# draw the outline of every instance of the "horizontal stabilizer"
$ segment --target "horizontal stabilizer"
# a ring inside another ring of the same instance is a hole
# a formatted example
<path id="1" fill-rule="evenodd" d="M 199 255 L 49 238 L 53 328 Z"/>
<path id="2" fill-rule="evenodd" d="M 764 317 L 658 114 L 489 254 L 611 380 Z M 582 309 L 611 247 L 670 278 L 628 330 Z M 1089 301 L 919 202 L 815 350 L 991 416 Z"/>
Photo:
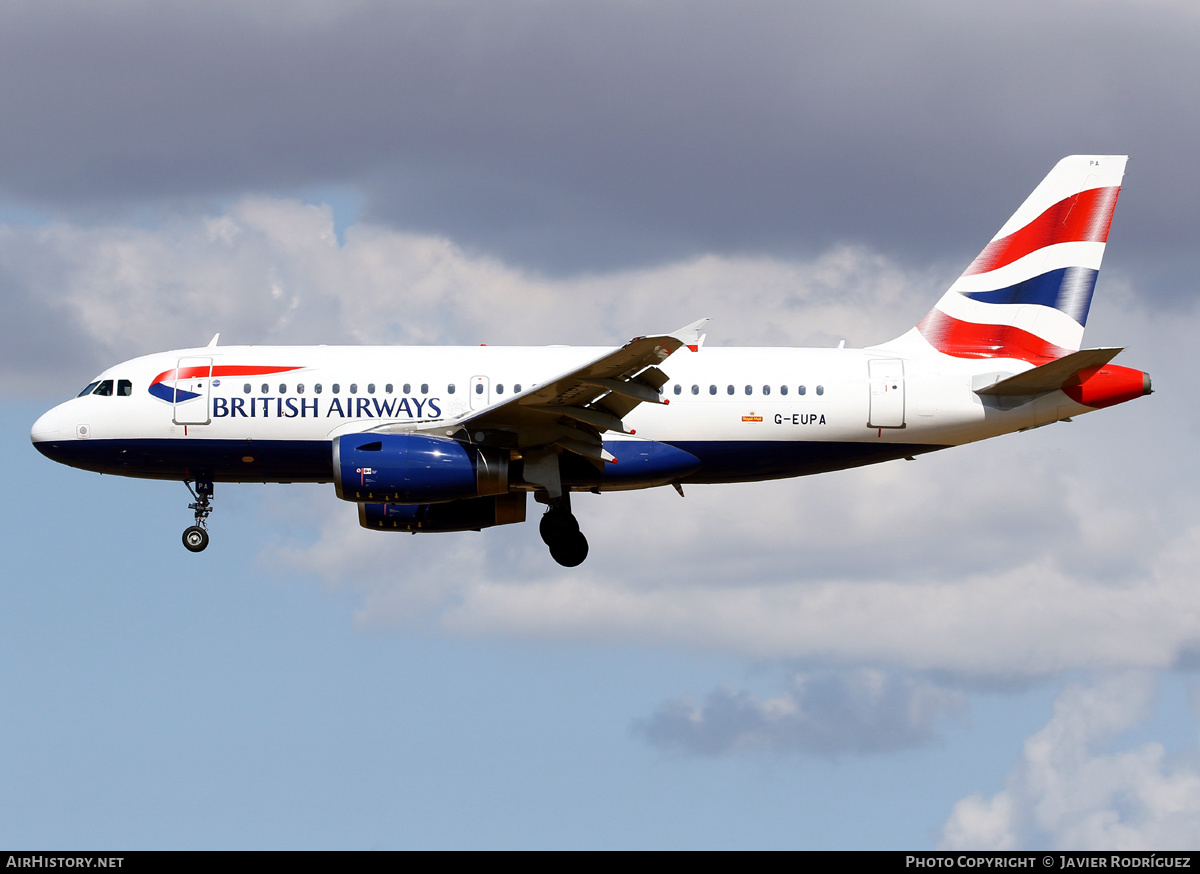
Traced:
<path id="1" fill-rule="evenodd" d="M 976 394 L 1006 397 L 1033 395 L 1062 389 L 1083 370 L 1102 367 L 1123 350 L 1122 346 L 1081 350 L 1018 374 L 1000 380 L 984 387 L 975 389 Z"/>

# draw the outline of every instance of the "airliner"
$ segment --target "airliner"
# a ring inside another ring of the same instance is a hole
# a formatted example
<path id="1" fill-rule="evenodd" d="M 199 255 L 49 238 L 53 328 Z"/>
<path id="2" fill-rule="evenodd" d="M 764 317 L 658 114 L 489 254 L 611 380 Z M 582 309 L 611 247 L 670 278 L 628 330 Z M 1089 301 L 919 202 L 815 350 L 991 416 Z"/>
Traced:
<path id="1" fill-rule="evenodd" d="M 739 348 L 704 346 L 706 318 L 671 333 L 637 337 L 619 347 L 317 347 L 220 346 L 219 334 L 206 346 L 136 357 L 97 374 L 76 397 L 44 413 L 31 428 L 31 439 L 39 452 L 59 463 L 102 473 L 184 482 L 195 521 L 182 535 L 187 550 L 205 550 L 215 482 L 332 483 L 338 498 L 356 504 L 361 526 L 388 532 L 461 532 L 526 521 L 528 494 L 545 506 L 539 530 L 555 561 L 571 568 L 585 560 L 589 547 L 571 507 L 574 494 L 656 487 L 756 481 L 813 474 L 895 460 L 1061 421 L 1151 393 L 1149 374 L 1111 363 L 1121 348 L 1081 348 L 1083 333 L 1127 158 L 1094 155 L 1063 158 L 917 325 L 895 340 L 864 348 Z"/>

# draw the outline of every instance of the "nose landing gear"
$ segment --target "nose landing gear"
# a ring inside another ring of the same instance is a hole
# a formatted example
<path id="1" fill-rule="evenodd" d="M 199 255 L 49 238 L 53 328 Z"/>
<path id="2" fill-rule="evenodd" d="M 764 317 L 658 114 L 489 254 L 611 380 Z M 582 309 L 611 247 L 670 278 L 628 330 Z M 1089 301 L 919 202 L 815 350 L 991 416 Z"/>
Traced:
<path id="1" fill-rule="evenodd" d="M 182 538 L 185 548 L 192 552 L 201 552 L 209 545 L 209 535 L 206 528 L 206 521 L 208 516 L 212 511 L 211 503 L 213 492 L 213 483 L 209 480 L 198 478 L 195 482 L 195 490 L 186 479 L 185 484 L 195 501 L 187 506 L 195 512 L 195 524 L 184 531 Z"/>

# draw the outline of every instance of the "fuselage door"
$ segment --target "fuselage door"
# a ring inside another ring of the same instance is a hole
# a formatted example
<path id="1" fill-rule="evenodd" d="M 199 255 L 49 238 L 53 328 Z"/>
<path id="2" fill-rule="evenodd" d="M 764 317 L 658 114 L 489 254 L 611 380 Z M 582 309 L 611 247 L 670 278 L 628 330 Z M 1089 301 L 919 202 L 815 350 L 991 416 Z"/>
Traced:
<path id="1" fill-rule="evenodd" d="M 868 426 L 874 428 L 905 428 L 905 391 L 903 361 L 899 359 L 876 359 L 868 361 L 869 371 L 870 401 Z"/>
<path id="2" fill-rule="evenodd" d="M 178 359 L 174 389 L 174 423 L 181 425 L 204 425 L 210 423 L 210 399 L 212 363 L 212 358 L 185 357 Z"/>
<path id="3" fill-rule="evenodd" d="M 490 404 L 490 381 L 488 376 L 472 376 L 470 384 L 470 405 L 472 410 L 481 409 Z"/>

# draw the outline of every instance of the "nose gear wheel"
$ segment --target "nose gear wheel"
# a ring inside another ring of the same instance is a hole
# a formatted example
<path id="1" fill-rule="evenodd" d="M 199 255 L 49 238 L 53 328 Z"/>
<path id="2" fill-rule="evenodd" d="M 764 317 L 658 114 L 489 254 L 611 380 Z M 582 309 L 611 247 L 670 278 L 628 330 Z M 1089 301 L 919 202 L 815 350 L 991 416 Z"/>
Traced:
<path id="1" fill-rule="evenodd" d="M 201 552 L 208 546 L 210 538 L 207 529 L 207 517 L 212 513 L 212 506 L 213 484 L 211 480 L 196 478 L 194 490 L 189 481 L 185 480 L 185 484 L 194 499 L 187 507 L 195 512 L 195 524 L 184 531 L 182 538 L 185 548 L 192 552 Z"/>

